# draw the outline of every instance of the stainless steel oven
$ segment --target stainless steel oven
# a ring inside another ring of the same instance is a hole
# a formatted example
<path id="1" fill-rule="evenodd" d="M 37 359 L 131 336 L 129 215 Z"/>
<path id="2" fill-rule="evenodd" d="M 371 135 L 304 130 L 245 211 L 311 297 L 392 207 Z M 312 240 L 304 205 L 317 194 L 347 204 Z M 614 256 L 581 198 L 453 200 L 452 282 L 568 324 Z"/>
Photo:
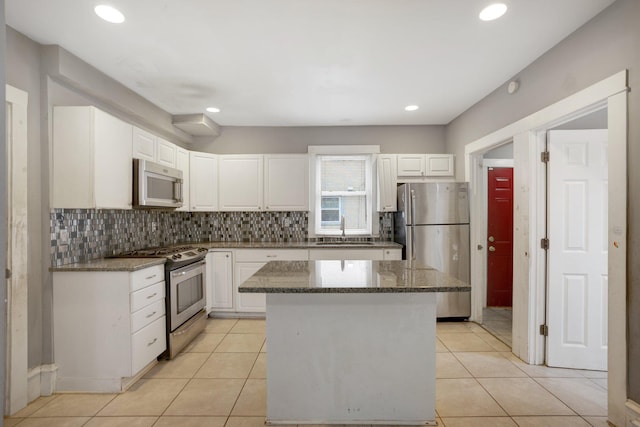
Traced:
<path id="1" fill-rule="evenodd" d="M 205 329 L 207 314 L 205 310 L 206 299 L 205 260 L 207 249 L 188 246 L 182 247 L 150 248 L 128 252 L 118 255 L 118 257 L 158 257 L 165 258 L 165 282 L 166 290 L 165 295 L 167 348 L 161 357 L 173 358 L 198 335 Z"/>
<path id="2" fill-rule="evenodd" d="M 204 309 L 205 305 L 205 261 L 203 260 L 174 270 L 168 270 L 167 279 L 169 280 L 170 322 L 170 331 L 174 331 L 197 313 Z"/>

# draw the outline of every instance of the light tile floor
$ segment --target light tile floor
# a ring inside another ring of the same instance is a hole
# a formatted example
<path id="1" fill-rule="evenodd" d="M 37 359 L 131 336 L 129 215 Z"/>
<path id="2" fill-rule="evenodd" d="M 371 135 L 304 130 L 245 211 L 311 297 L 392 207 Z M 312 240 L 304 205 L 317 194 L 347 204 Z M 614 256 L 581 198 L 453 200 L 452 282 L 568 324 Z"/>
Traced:
<path id="1" fill-rule="evenodd" d="M 483 310 L 483 319 L 482 326 L 500 340 L 510 347 L 512 346 L 512 311 L 511 307 L 485 307 Z"/>
<path id="2" fill-rule="evenodd" d="M 161 362 L 123 394 L 58 394 L 38 399 L 12 417 L 4 419 L 4 426 L 89 427 L 167 427 L 171 426 L 200 427 L 263 427 L 266 410 L 266 375 L 265 320 L 209 319 L 206 330 L 174 360 Z M 436 407 L 438 425 L 447 427 L 556 426 L 606 426 L 606 373 L 552 368 L 527 365 L 510 353 L 509 347 L 475 323 L 469 322 L 437 323 L 436 384 Z"/>

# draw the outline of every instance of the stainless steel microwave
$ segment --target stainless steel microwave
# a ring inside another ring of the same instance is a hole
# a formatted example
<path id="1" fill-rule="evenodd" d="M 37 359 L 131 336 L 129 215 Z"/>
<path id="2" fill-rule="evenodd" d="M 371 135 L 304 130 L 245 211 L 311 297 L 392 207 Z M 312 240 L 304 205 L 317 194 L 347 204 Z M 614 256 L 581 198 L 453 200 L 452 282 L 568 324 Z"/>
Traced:
<path id="1" fill-rule="evenodd" d="M 133 159 L 133 208 L 178 208 L 182 206 L 183 202 L 183 182 L 182 171 L 145 160 L 139 159 Z"/>

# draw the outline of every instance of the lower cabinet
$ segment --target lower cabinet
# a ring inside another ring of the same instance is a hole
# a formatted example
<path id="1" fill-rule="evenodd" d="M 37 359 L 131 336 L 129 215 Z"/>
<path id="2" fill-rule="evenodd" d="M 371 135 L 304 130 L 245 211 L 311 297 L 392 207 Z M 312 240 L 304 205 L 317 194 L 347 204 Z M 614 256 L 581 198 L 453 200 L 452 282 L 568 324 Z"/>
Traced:
<path id="1" fill-rule="evenodd" d="M 222 316 L 226 315 L 233 316 L 244 313 L 265 313 L 265 294 L 247 293 L 238 293 L 238 287 L 254 274 L 268 262 L 277 260 L 286 261 L 298 261 L 332 259 L 387 260 L 402 260 L 401 249 L 361 248 L 315 248 L 313 249 L 255 249 L 211 250 L 207 255 L 207 312 Z"/>
<path id="2" fill-rule="evenodd" d="M 98 392 L 118 392 L 123 390 L 166 350 L 166 329 L 164 271 L 163 266 L 159 265 L 133 272 L 111 271 L 89 272 L 53 272 L 53 319 L 54 361 L 57 366 L 56 391 Z"/>

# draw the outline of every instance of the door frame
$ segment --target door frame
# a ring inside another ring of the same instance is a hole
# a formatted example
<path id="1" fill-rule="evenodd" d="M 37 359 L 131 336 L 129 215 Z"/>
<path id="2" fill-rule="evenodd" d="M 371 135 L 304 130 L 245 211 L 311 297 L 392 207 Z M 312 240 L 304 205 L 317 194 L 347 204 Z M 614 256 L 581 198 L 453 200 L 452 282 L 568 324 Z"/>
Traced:
<path id="1" fill-rule="evenodd" d="M 610 195 L 608 224 L 610 249 L 615 241 L 617 248 L 609 250 L 608 333 L 609 342 L 608 357 L 608 420 L 617 425 L 624 425 L 627 394 L 626 284 L 627 224 L 627 114 L 628 70 L 623 70 L 507 126 L 466 145 L 464 154 L 465 162 L 465 180 L 471 183 L 471 248 L 485 241 L 475 224 L 482 224 L 482 205 L 480 199 L 483 193 L 481 160 L 484 153 L 512 139 L 514 143 L 514 266 L 513 352 L 524 361 L 533 364 L 544 363 L 544 338 L 539 333 L 539 325 L 544 324 L 545 299 L 546 253 L 540 247 L 540 239 L 546 235 L 545 169 L 540 159 L 542 136 L 548 129 L 606 107 L 608 111 L 609 162 L 619 167 L 609 169 L 609 185 L 619 190 Z M 482 277 L 484 251 L 473 250 L 471 254 L 472 302 L 472 320 L 477 320 L 481 300 L 473 278 Z"/>
<path id="2" fill-rule="evenodd" d="M 10 121 L 6 128 L 12 133 L 6 142 L 7 156 L 7 196 L 8 202 L 7 213 L 12 223 L 7 232 L 7 268 L 11 270 L 10 286 L 7 290 L 6 369 L 6 377 L 4 411 L 8 416 L 25 407 L 28 402 L 28 268 L 27 260 L 28 256 L 27 172 L 27 115 L 28 93 L 6 84 L 6 100 Z"/>
<path id="3" fill-rule="evenodd" d="M 488 233 L 488 171 L 490 167 L 494 167 L 503 168 L 508 167 L 513 168 L 514 164 L 513 159 L 482 159 L 482 170 L 483 178 L 482 189 L 483 193 L 482 198 L 484 202 L 483 213 L 483 220 L 480 226 L 483 229 L 480 231 L 485 237 Z M 486 307 L 486 299 L 488 284 L 487 285 L 488 264 L 487 255 L 484 258 L 484 275 L 478 284 L 482 291 L 481 293 L 482 301 L 482 308 Z M 482 243 L 483 248 L 486 246 L 486 237 L 483 245 Z M 480 317 L 480 324 L 484 320 Z M 482 310 L 480 310 L 480 314 L 482 317 Z"/>

